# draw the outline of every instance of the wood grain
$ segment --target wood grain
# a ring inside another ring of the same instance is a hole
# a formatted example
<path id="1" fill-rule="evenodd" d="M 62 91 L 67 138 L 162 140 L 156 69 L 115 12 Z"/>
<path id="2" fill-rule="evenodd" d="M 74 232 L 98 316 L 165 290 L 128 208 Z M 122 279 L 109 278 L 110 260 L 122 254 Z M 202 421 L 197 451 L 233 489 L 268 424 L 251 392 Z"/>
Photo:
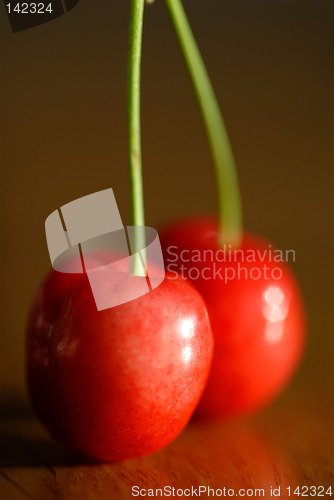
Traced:
<path id="1" fill-rule="evenodd" d="M 146 489 L 163 488 L 166 484 L 176 488 L 197 488 L 201 485 L 213 488 L 254 489 L 265 489 L 265 498 L 270 498 L 270 487 L 281 487 L 281 498 L 288 498 L 285 488 L 306 485 L 334 486 L 334 459 L 333 410 L 314 396 L 306 396 L 291 393 L 263 415 L 244 422 L 231 423 L 203 422 L 193 421 L 179 438 L 168 448 L 147 458 L 115 464 L 98 464 L 92 463 L 53 443 L 42 427 L 24 407 L 18 407 L 11 414 L 4 412 L 0 422 L 0 499 L 5 500 L 30 498 L 43 500 L 62 499 L 123 499 L 132 498 L 131 489 L 134 484 Z"/>

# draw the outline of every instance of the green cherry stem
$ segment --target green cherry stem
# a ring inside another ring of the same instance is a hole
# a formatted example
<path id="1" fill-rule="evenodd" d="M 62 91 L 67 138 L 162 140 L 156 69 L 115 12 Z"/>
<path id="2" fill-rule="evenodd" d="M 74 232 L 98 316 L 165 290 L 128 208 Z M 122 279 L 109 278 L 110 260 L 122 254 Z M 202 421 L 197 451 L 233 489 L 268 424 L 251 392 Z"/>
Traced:
<path id="1" fill-rule="evenodd" d="M 230 244 L 237 247 L 241 242 L 242 236 L 242 216 L 241 199 L 235 162 L 227 132 L 212 85 L 183 7 L 180 0 L 165 0 L 166 5 L 185 61 L 193 84 L 203 119 L 215 167 L 218 188 L 219 204 L 219 245 Z"/>
<path id="2" fill-rule="evenodd" d="M 135 226 L 134 233 L 134 246 L 133 250 L 134 258 L 132 269 L 132 273 L 139 276 L 143 275 L 143 267 L 137 252 L 145 248 L 145 221 L 142 170 L 141 137 L 140 98 L 141 76 L 141 64 L 142 44 L 143 24 L 145 0 L 131 0 L 130 15 L 129 44 L 128 71 L 128 157 L 130 180 L 131 220 L 131 225 Z"/>

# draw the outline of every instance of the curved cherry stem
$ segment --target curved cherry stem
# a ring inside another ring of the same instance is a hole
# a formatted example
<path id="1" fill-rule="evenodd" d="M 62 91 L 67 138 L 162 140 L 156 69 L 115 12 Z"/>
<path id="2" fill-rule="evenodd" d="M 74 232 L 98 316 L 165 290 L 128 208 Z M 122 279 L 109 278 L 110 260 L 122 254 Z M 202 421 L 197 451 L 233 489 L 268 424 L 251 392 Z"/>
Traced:
<path id="1" fill-rule="evenodd" d="M 131 0 L 130 15 L 129 44 L 128 71 L 128 158 L 130 178 L 131 222 L 131 226 L 136 226 L 134 232 L 134 247 L 133 251 L 134 257 L 132 272 L 137 275 L 143 275 L 143 267 L 137 252 L 145 248 L 145 221 L 142 170 L 141 137 L 140 98 L 141 74 L 141 63 L 142 45 L 143 23 L 145 0 Z"/>
<path id="2" fill-rule="evenodd" d="M 242 237 L 242 216 L 241 199 L 235 162 L 227 132 L 212 85 L 186 15 L 180 0 L 165 0 L 166 5 L 185 61 L 191 78 L 200 108 L 206 131 L 215 167 L 219 200 L 219 245 L 230 244 L 234 246 L 240 245 Z"/>

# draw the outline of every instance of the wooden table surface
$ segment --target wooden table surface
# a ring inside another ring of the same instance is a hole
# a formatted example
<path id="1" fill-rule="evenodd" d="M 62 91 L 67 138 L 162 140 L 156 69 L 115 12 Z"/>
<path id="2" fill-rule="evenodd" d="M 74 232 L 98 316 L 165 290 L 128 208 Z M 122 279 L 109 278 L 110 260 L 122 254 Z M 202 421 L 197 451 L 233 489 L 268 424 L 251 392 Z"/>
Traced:
<path id="1" fill-rule="evenodd" d="M 169 486 L 177 488 L 197 488 L 201 485 L 217 489 L 232 488 L 237 492 L 241 489 L 264 489 L 264 498 L 271 498 L 270 487 L 281 488 L 280 498 L 288 498 L 286 488 L 307 485 L 334 486 L 334 455 L 333 410 L 318 399 L 315 394 L 306 396 L 295 392 L 290 392 L 271 408 L 259 416 L 243 422 L 225 423 L 207 423 L 193 421 L 179 438 L 168 448 L 147 458 L 115 464 L 100 464 L 90 463 L 52 442 L 42 427 L 29 412 L 25 405 L 4 405 L 1 412 L 0 429 L 0 500 L 31 498 L 45 500 L 60 499 L 119 499 L 132 498 L 131 488 L 136 485 L 145 489 Z"/>

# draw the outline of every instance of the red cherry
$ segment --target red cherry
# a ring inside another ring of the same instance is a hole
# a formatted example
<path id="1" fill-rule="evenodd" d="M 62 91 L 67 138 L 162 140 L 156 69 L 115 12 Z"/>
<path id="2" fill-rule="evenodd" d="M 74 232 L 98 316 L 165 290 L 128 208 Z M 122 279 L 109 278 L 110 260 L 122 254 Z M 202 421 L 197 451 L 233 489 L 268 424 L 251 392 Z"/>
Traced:
<path id="1" fill-rule="evenodd" d="M 86 275 L 63 274 L 52 271 L 39 289 L 29 320 L 27 340 L 27 370 L 29 390 L 34 408 L 46 426 L 57 439 L 89 456 L 102 461 L 113 461 L 144 456 L 163 448 L 178 436 L 188 422 L 202 394 L 209 372 L 212 355 L 212 335 L 205 304 L 199 293 L 182 280 L 165 279 L 161 285 L 148 294 L 125 304 L 98 312 Z M 115 289 L 105 293 L 118 293 Z M 127 286 L 126 279 L 120 286 Z"/>
<path id="2" fill-rule="evenodd" d="M 224 256 L 218 245 L 218 222 L 213 218 L 205 217 L 182 220 L 165 228 L 160 235 L 165 255 L 165 267 L 175 276 L 175 269 L 191 279 L 193 284 L 202 295 L 207 305 L 215 343 L 214 356 L 208 383 L 198 408 L 199 414 L 215 417 L 233 417 L 251 413 L 263 407 L 281 391 L 290 379 L 300 360 L 305 340 L 305 324 L 303 304 L 298 286 L 291 270 L 286 263 L 274 261 L 273 253 L 278 260 L 279 254 L 274 252 L 275 247 L 263 239 L 244 233 L 241 248 L 229 257 L 228 246 L 225 250 L 226 262 L 221 262 Z M 246 261 L 242 263 L 242 255 L 250 257 L 255 254 L 255 262 Z M 237 280 L 239 267 L 244 268 Z M 225 280 L 226 267 L 228 271 L 229 280 Z M 220 276 L 216 272 L 222 268 Z M 263 271 L 260 277 L 258 268 Z"/>

